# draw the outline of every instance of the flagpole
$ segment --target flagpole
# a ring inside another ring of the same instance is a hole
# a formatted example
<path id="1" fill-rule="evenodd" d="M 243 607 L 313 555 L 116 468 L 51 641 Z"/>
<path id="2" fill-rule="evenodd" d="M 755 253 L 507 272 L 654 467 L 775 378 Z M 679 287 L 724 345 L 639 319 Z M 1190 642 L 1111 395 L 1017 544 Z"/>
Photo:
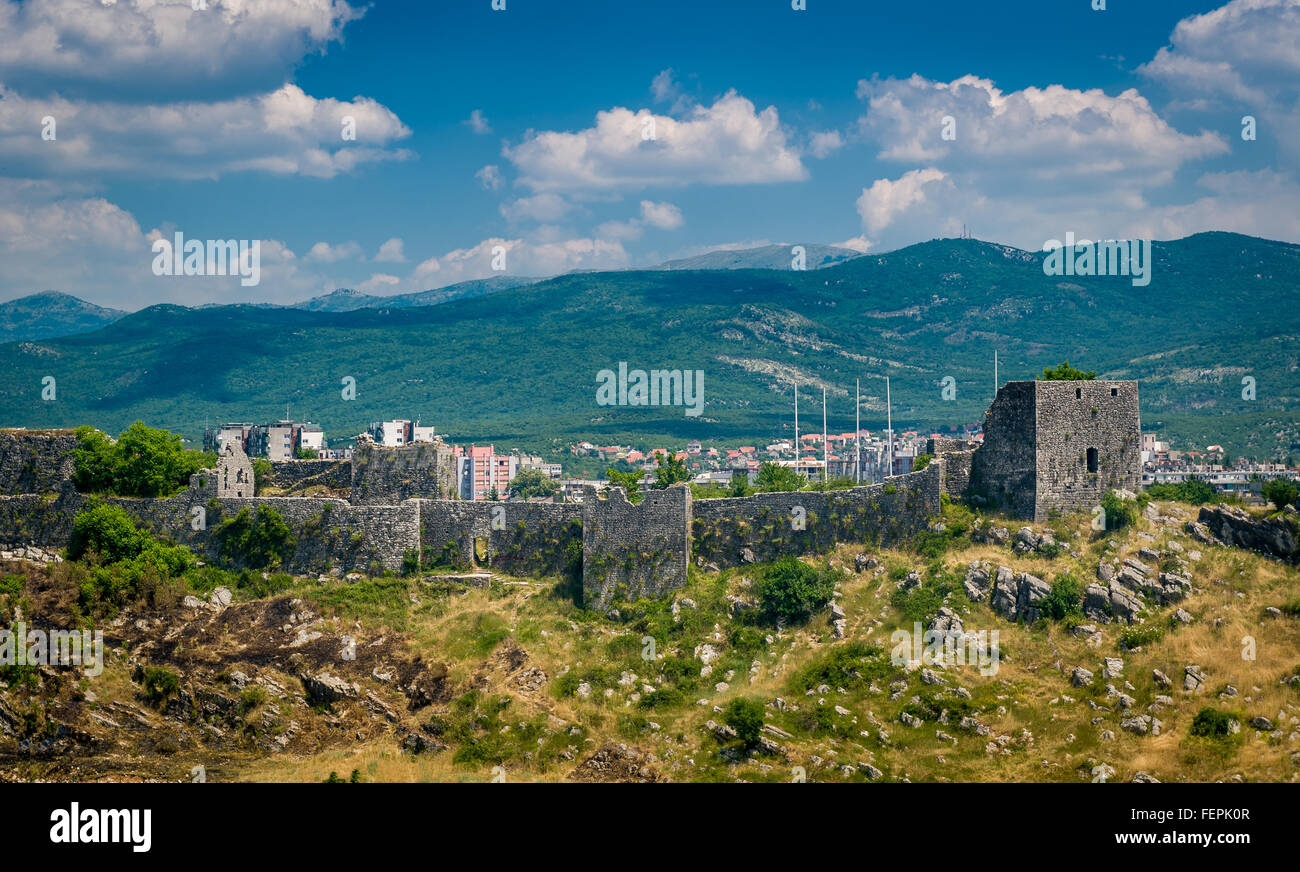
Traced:
<path id="1" fill-rule="evenodd" d="M 887 420 L 888 442 L 888 467 L 885 478 L 893 476 L 894 462 L 894 451 L 892 425 L 892 398 L 890 386 L 890 380 L 888 376 L 886 377 L 887 391 Z"/>
<path id="2" fill-rule="evenodd" d="M 861 485 L 861 439 L 860 416 L 860 378 L 856 380 L 855 417 L 855 432 L 856 446 L 855 469 L 855 483 Z"/>
<path id="3" fill-rule="evenodd" d="M 826 398 L 826 389 L 823 387 L 823 482 L 825 483 L 828 478 L 828 452 Z"/>
<path id="4" fill-rule="evenodd" d="M 794 385 L 794 427 L 795 455 L 795 471 L 797 475 L 800 467 L 800 448 L 799 437 L 798 414 L 798 389 L 797 382 Z"/>

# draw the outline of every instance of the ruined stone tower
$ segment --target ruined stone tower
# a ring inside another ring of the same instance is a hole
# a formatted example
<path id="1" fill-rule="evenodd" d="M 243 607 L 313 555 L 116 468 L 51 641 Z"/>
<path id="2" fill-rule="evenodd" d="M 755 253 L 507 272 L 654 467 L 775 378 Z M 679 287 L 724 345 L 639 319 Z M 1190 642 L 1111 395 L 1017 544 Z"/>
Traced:
<path id="1" fill-rule="evenodd" d="M 1041 522 L 1053 511 L 1089 511 L 1109 490 L 1124 489 L 1137 492 L 1141 478 L 1138 394 L 1136 381 L 1095 380 L 1091 381 L 1020 381 L 1004 384 L 986 414 L 983 445 L 973 454 L 968 494 L 1023 518 Z"/>
<path id="2" fill-rule="evenodd" d="M 240 446 L 231 440 L 226 442 L 218 461 L 216 495 L 221 498 L 252 498 L 255 494 L 254 476 L 252 463 Z"/>

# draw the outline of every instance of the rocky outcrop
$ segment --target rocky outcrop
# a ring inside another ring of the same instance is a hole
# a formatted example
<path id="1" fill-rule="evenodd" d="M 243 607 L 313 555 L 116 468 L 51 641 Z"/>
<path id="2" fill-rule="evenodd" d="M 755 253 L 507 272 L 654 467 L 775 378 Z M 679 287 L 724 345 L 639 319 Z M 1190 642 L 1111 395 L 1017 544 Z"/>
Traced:
<path id="1" fill-rule="evenodd" d="M 1300 563 L 1300 517 L 1294 507 L 1289 507 L 1274 517 L 1258 518 L 1237 507 L 1224 505 L 1201 507 L 1198 523 L 1225 545 L 1233 545 L 1250 549 L 1293 563 Z M 1193 528 L 1188 531 L 1196 536 Z"/>

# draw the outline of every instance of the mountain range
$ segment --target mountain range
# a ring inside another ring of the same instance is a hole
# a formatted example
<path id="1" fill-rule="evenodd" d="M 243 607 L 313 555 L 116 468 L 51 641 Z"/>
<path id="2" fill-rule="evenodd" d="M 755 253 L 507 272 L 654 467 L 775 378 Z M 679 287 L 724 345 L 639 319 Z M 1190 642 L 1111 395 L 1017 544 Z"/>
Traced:
<path id="1" fill-rule="evenodd" d="M 574 274 L 466 295 L 429 305 L 293 308 L 242 305 L 199 308 L 159 305 L 125 316 L 90 334 L 0 345 L 0 364 L 10 375 L 0 387 L 0 426 L 66 426 L 89 423 L 115 433 L 137 418 L 197 438 L 205 423 L 292 417 L 321 423 L 330 437 L 344 440 L 379 418 L 419 418 L 450 437 L 555 453 L 575 439 L 648 445 L 695 439 L 751 444 L 793 432 L 792 388 L 800 385 L 803 432 L 820 428 L 818 400 L 825 389 L 832 432 L 853 429 L 855 380 L 862 380 L 862 426 L 884 428 L 885 376 L 891 379 L 895 427 L 931 430 L 978 421 L 994 393 L 993 354 L 999 353 L 999 381 L 1030 377 L 1064 360 L 1105 377 L 1140 379 L 1143 426 L 1187 449 L 1215 443 L 1259 457 L 1300 453 L 1300 312 L 1294 300 L 1300 279 L 1300 246 L 1226 233 L 1208 233 L 1154 245 L 1151 285 L 1136 288 L 1128 277 L 1054 277 L 1043 274 L 1043 254 L 970 239 L 942 239 L 815 269 L 648 270 Z M 597 374 L 622 362 L 630 368 L 698 370 L 704 374 L 705 412 L 693 418 L 680 406 L 640 407 L 598 405 Z M 56 378 L 57 399 L 42 401 L 42 378 Z M 342 398 L 347 378 L 356 379 L 355 400 Z M 947 376 L 957 392 L 946 400 Z"/>

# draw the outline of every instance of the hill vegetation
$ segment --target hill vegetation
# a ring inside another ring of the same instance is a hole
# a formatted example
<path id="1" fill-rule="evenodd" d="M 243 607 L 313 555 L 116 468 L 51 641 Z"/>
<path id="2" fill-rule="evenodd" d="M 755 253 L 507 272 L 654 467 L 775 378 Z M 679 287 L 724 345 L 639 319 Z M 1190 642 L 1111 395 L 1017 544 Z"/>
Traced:
<path id="1" fill-rule="evenodd" d="M 338 312 L 245 306 L 202 308 L 152 306 L 92 334 L 1 346 L 0 424 L 35 427 L 72 426 L 89 422 L 113 432 L 143 418 L 196 439 L 205 421 L 279 419 L 288 405 L 294 417 L 321 423 L 332 438 L 347 438 L 381 417 L 420 417 L 454 440 L 490 441 L 554 456 L 574 439 L 656 446 L 697 438 L 725 445 L 793 436 L 792 386 L 827 391 L 831 430 L 852 427 L 854 379 L 863 379 L 863 427 L 884 428 L 884 377 L 892 379 L 895 427 L 941 428 L 980 420 L 993 392 L 992 357 L 998 350 L 1001 380 L 1032 378 L 1062 360 L 1083 361 L 1102 378 L 1140 379 L 1143 427 L 1186 449 L 1221 443 L 1236 456 L 1283 457 L 1300 444 L 1294 377 L 1300 320 L 1293 289 L 1300 276 L 1300 247 L 1216 232 L 1155 245 L 1152 285 L 1135 289 L 1126 277 L 1060 280 L 1043 275 L 1039 254 L 971 240 L 939 240 L 814 270 L 634 271 L 570 275 L 470 298 L 400 310 L 369 308 Z M 624 361 L 632 368 L 703 371 L 705 412 L 693 418 L 680 406 L 600 406 L 595 403 L 596 373 Z M 57 378 L 57 401 L 41 400 L 42 378 Z M 355 400 L 342 399 L 345 377 L 357 379 Z M 956 399 L 944 400 L 943 379 L 955 379 Z"/>

